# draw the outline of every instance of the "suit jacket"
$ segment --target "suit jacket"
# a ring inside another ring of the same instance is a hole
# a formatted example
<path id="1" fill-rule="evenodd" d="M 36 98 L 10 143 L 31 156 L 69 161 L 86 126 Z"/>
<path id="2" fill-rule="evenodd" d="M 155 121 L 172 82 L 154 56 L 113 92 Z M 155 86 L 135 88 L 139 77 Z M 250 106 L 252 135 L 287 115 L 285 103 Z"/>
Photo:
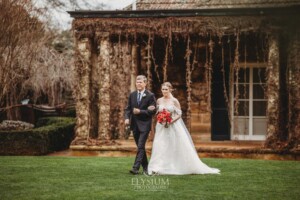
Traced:
<path id="1" fill-rule="evenodd" d="M 125 119 L 130 119 L 130 124 L 131 130 L 135 131 L 134 132 L 138 131 L 143 132 L 149 132 L 151 129 L 152 121 L 152 117 L 154 113 L 155 115 L 155 110 L 151 111 L 150 112 L 147 108 L 152 105 L 156 107 L 156 100 L 154 94 L 147 90 L 146 89 L 141 99 L 140 105 L 138 105 L 137 100 L 137 96 L 138 92 L 136 91 L 133 92 L 129 95 L 127 107 L 125 109 Z M 136 108 L 140 109 L 140 114 L 135 115 L 134 113 L 133 115 L 133 109 Z"/>

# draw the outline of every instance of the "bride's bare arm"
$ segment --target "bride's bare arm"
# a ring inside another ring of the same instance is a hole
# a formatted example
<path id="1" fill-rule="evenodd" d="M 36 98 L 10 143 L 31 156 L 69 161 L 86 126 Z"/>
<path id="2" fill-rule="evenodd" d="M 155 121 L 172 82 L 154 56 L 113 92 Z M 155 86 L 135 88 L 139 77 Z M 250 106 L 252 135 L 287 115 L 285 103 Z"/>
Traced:
<path id="1" fill-rule="evenodd" d="M 182 114 L 181 107 L 179 102 L 175 97 L 174 100 L 174 104 L 176 109 L 175 112 L 176 114 L 174 118 L 173 118 L 171 123 L 173 123 L 179 119 L 180 119 Z"/>
<path id="2" fill-rule="evenodd" d="M 159 111 L 159 106 L 161 103 L 161 98 L 159 98 L 158 100 L 157 98 L 156 111 L 156 115 Z"/>

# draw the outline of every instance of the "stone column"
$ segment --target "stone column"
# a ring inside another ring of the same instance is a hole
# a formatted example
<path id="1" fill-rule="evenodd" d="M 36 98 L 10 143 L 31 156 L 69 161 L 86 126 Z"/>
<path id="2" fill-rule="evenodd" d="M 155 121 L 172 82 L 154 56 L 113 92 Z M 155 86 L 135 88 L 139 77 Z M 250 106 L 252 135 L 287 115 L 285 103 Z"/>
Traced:
<path id="1" fill-rule="evenodd" d="M 75 61 L 77 85 L 75 86 L 76 106 L 76 116 L 77 114 L 75 133 L 76 137 L 74 141 L 85 139 L 89 138 L 90 124 L 90 73 L 91 67 L 90 69 L 91 49 L 91 42 L 89 38 L 84 38 L 77 41 L 76 46 L 76 59 Z"/>
<path id="2" fill-rule="evenodd" d="M 151 55 L 152 47 L 151 47 L 153 40 L 153 35 L 149 34 L 148 39 L 147 48 L 146 46 L 147 52 L 147 63 L 146 61 L 147 69 L 147 89 L 152 90 L 152 78 L 151 65 L 152 67 Z"/>
<path id="3" fill-rule="evenodd" d="M 290 42 L 289 61 L 289 81 L 288 79 L 289 85 L 289 126 L 288 124 L 289 130 L 289 145 L 291 149 L 300 149 L 300 78 L 299 80 L 300 74 L 300 30 L 299 27 L 295 34 L 292 38 Z"/>
<path id="4" fill-rule="evenodd" d="M 267 77 L 267 87 L 268 101 L 267 114 L 268 118 L 267 131 L 267 138 L 266 143 L 265 143 L 267 147 L 271 147 L 274 143 L 276 139 L 276 134 L 278 134 L 278 120 L 279 114 L 278 110 L 279 106 L 279 40 L 278 35 L 272 35 L 269 39 L 269 51 L 268 56 Z"/>
<path id="5" fill-rule="evenodd" d="M 134 44 L 133 43 L 131 52 L 132 56 L 131 72 L 130 77 L 131 75 L 131 80 L 130 91 L 132 92 L 136 90 L 135 83 L 136 78 L 137 74 L 137 61 L 138 63 L 137 56 L 137 44 Z"/>
<path id="6" fill-rule="evenodd" d="M 122 139 L 128 137 L 125 133 L 125 127 L 124 120 L 125 110 L 126 106 L 127 106 L 129 93 L 134 90 L 135 90 L 135 80 L 137 72 L 137 59 L 136 61 L 137 56 L 136 45 L 132 45 L 128 39 L 127 37 L 127 41 L 126 41 L 122 43 L 123 58 L 122 69 L 123 67 L 122 74 L 121 84 L 120 99 L 120 112 L 118 125 L 120 130 L 119 135 Z M 135 54 L 135 58 L 133 60 L 132 54 Z M 128 87 L 130 84 L 130 88 Z M 131 52 L 134 51 L 136 52 Z"/>
<path id="7" fill-rule="evenodd" d="M 98 106 L 99 110 L 98 133 L 98 139 L 105 140 L 111 139 L 110 138 L 110 103 L 111 99 L 110 94 L 110 86 L 111 82 L 110 69 L 110 46 L 109 33 L 100 33 L 100 52 L 98 60 L 100 77 L 99 78 L 99 102 Z"/>
<path id="8" fill-rule="evenodd" d="M 123 64 L 122 63 L 122 55 L 119 43 L 112 43 L 111 49 L 110 70 L 110 74 L 112 75 L 111 79 L 110 98 L 112 99 L 116 99 L 116 101 L 111 101 L 110 104 L 111 110 L 110 108 L 111 127 L 110 132 L 111 130 L 111 139 L 114 139 L 119 136 L 120 129 L 119 128 L 119 115 L 121 110 L 119 96 L 120 98 L 120 90 L 121 92 L 120 86 L 123 82 L 121 77 L 120 75 L 122 72 L 121 68 Z"/>
<path id="9" fill-rule="evenodd" d="M 97 43 L 93 43 L 91 55 L 91 67 L 90 84 L 91 90 L 90 88 L 91 93 L 90 98 L 91 103 L 90 104 L 90 113 L 91 117 L 90 124 L 90 137 L 94 139 L 97 138 L 98 134 L 98 127 L 99 111 L 98 107 L 99 99 L 99 76 L 100 78 L 98 63 L 98 59 L 97 46 L 95 45 L 99 45 Z"/>

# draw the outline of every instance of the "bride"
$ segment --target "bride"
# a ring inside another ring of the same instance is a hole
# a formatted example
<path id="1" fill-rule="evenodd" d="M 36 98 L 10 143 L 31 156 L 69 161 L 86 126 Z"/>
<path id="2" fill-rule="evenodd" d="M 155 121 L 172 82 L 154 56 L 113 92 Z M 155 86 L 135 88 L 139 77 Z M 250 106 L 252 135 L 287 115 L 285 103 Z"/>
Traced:
<path id="1" fill-rule="evenodd" d="M 152 152 L 150 160 L 148 167 L 148 175 L 157 174 L 181 175 L 186 174 L 219 174 L 220 170 L 219 169 L 211 168 L 209 167 L 200 160 L 197 153 L 190 135 L 184 124 L 183 120 L 181 118 L 182 113 L 179 102 L 171 93 L 172 91 L 172 85 L 168 82 L 163 83 L 161 89 L 164 96 L 157 100 L 157 111 L 161 112 L 165 109 L 171 113 L 172 120 L 167 128 L 164 124 L 157 123 L 155 137 L 153 143 Z"/>

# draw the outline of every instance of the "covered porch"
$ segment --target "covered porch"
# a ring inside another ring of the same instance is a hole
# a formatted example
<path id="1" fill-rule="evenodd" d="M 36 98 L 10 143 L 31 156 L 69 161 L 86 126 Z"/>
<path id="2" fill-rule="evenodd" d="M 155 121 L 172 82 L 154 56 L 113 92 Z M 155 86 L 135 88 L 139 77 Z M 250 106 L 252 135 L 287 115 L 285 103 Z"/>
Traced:
<path id="1" fill-rule="evenodd" d="M 184 120 L 194 139 L 204 142 L 231 140 L 233 145 L 237 141 L 264 141 L 256 143 L 271 146 L 279 141 L 288 141 L 289 136 L 297 136 L 296 125 L 299 121 L 299 110 L 296 104 L 287 104 L 292 99 L 299 103 L 299 99 L 289 88 L 299 91 L 295 84 L 300 82 L 292 72 L 299 73 L 297 60 L 299 45 L 294 45 L 293 41 L 299 43 L 298 36 L 299 32 L 292 17 L 298 16 L 298 5 L 283 8 L 215 9 L 135 11 L 79 11 L 69 12 L 74 19 L 73 26 L 76 44 L 78 88 L 77 93 L 77 118 L 76 137 L 71 147 L 75 149 L 80 146 L 90 146 L 90 141 L 97 140 L 97 146 L 108 144 L 113 141 L 127 138 L 123 120 L 124 109 L 129 92 L 135 89 L 134 84 L 136 75 L 145 74 L 148 78 L 148 88 L 160 97 L 160 85 L 165 81 L 170 81 L 177 90 L 173 94 L 180 100 L 184 116 Z M 289 118 L 292 110 L 296 112 L 296 118 Z M 288 51 L 294 52 L 293 56 L 288 55 Z M 151 138 L 156 134 L 152 131 Z"/>

